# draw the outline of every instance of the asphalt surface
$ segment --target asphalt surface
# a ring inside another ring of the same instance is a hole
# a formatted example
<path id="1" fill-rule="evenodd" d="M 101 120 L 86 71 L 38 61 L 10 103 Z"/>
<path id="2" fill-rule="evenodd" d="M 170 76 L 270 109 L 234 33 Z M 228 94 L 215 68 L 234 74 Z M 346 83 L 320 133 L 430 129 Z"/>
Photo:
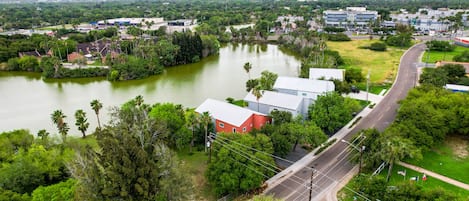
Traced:
<path id="1" fill-rule="evenodd" d="M 355 164 L 349 163 L 349 156 L 358 155 L 358 152 L 348 148 L 347 144 L 343 142 L 338 142 L 316 158 L 306 167 L 293 174 L 266 193 L 283 200 L 292 201 L 302 201 L 309 200 L 310 192 L 310 184 L 312 172 L 312 167 L 314 166 L 314 173 L 312 193 L 312 200 L 322 200 L 326 193 L 330 190 L 353 168 Z M 349 142 L 353 136 L 362 129 L 375 128 L 382 131 L 392 123 L 396 116 L 398 107 L 398 101 L 405 98 L 409 90 L 415 86 L 417 71 L 416 65 L 421 54 L 425 49 L 425 44 L 419 44 L 409 49 L 401 59 L 398 75 L 394 84 L 388 93 L 378 105 L 365 117 L 343 138 Z"/>

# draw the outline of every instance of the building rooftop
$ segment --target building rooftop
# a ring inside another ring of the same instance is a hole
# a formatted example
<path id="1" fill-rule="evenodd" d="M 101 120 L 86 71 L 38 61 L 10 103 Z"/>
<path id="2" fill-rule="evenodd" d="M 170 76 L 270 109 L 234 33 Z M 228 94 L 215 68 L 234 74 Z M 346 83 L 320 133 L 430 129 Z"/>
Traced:
<path id="1" fill-rule="evenodd" d="M 317 80 L 323 78 L 324 80 L 328 80 L 335 79 L 342 81 L 344 80 L 344 77 L 345 69 L 340 69 L 322 68 L 310 68 L 309 71 L 309 79 Z"/>
<path id="2" fill-rule="evenodd" d="M 288 94 L 274 92 L 272 91 L 263 91 L 262 90 L 263 94 L 261 98 L 259 98 L 259 103 L 278 107 L 283 108 L 294 110 L 298 109 L 299 107 L 302 103 L 303 99 L 302 97 Z M 244 100 L 246 101 L 253 102 L 257 102 L 257 98 L 250 92 L 245 96 Z"/>
<path id="3" fill-rule="evenodd" d="M 244 108 L 225 102 L 212 99 L 206 99 L 202 104 L 195 109 L 196 112 L 201 113 L 205 112 L 209 112 L 210 116 L 215 119 L 220 120 L 238 127 L 242 125 L 250 116 L 254 114 L 263 115 L 263 114 Z"/>
<path id="4" fill-rule="evenodd" d="M 314 80 L 301 78 L 289 77 L 285 77 L 282 76 L 278 77 L 275 83 L 273 88 L 276 89 L 287 89 L 301 91 L 311 92 L 316 93 L 320 93 L 330 91 L 334 91 L 335 87 L 334 83 L 332 81 L 318 80 Z"/>

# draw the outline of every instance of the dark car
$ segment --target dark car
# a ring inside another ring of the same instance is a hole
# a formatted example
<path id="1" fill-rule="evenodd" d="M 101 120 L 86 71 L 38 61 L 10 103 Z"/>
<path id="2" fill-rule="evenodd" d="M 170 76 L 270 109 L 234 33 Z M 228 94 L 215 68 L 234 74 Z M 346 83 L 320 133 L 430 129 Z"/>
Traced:
<path id="1" fill-rule="evenodd" d="M 351 92 L 355 93 L 359 93 L 360 91 L 356 86 L 352 85 L 351 88 Z"/>

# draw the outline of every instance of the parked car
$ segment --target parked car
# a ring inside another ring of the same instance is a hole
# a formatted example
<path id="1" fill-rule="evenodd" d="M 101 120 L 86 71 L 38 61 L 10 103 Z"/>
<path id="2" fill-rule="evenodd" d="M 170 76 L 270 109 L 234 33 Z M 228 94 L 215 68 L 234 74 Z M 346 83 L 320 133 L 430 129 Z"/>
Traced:
<path id="1" fill-rule="evenodd" d="M 354 85 L 352 85 L 351 88 L 351 92 L 355 93 L 359 93 L 361 91 Z"/>

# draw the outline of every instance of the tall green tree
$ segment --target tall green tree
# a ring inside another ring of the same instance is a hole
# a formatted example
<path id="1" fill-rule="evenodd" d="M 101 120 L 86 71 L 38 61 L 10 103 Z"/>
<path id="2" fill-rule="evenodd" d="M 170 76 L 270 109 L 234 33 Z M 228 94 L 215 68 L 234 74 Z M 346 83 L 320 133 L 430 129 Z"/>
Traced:
<path id="1" fill-rule="evenodd" d="M 86 132 L 89 126 L 89 122 L 87 122 L 86 113 L 82 110 L 80 109 L 75 112 L 75 120 L 76 118 L 75 125 L 77 126 L 78 130 L 82 132 L 82 137 L 85 138 L 86 136 Z"/>
<path id="2" fill-rule="evenodd" d="M 267 71 L 263 71 L 262 73 L 261 71 L 261 76 L 259 80 L 259 84 L 263 90 L 273 90 L 273 86 L 274 86 L 276 79 L 277 81 L 278 76 L 277 74 Z"/>
<path id="3" fill-rule="evenodd" d="M 214 155 L 206 173 L 207 178 L 217 195 L 223 195 L 229 193 L 243 193 L 252 190 L 261 186 L 264 180 L 273 175 L 276 167 L 272 158 L 269 154 L 273 154 L 273 148 L 270 139 L 265 135 L 260 133 L 255 135 L 247 134 L 240 135 L 236 134 L 217 134 L 220 136 L 212 142 L 213 146 L 212 148 Z"/>
<path id="4" fill-rule="evenodd" d="M 388 171 L 386 179 L 388 182 L 391 175 L 392 169 L 394 164 L 399 161 L 406 157 L 415 158 L 421 158 L 420 149 L 414 146 L 413 142 L 408 139 L 403 138 L 398 135 L 398 133 L 395 133 L 391 130 L 386 130 L 382 135 L 380 141 L 381 145 L 381 150 L 375 154 L 377 154 L 380 156 L 382 160 L 386 161 L 388 164 Z"/>
<path id="5" fill-rule="evenodd" d="M 77 195 L 80 200 L 191 200 L 192 185 L 186 172 L 182 171 L 183 166 L 169 148 L 163 143 L 162 136 L 168 132 L 163 122 L 149 117 L 144 108 L 134 106 L 127 104 L 125 108 L 112 108 L 110 124 L 97 133 L 97 140 L 100 150 L 98 151 L 88 148 L 78 153 L 74 161 L 69 164 L 69 168 L 73 177 L 78 180 Z"/>
<path id="6" fill-rule="evenodd" d="M 211 123 L 212 119 L 209 113 L 207 112 L 203 112 L 200 117 L 200 123 L 201 123 L 203 127 L 205 132 L 204 135 L 205 142 L 204 146 L 205 148 L 205 152 L 207 152 L 207 148 L 206 146 L 208 138 L 208 132 L 209 124 Z"/>
<path id="7" fill-rule="evenodd" d="M 190 142 L 190 148 L 189 152 L 192 153 L 193 153 L 193 146 L 194 146 L 196 127 L 198 123 L 199 125 L 200 120 L 199 116 L 197 114 L 194 110 L 186 110 L 185 114 L 186 120 L 186 124 L 189 128 L 190 129 L 192 134 Z"/>
<path id="8" fill-rule="evenodd" d="M 248 74 L 249 80 L 251 79 L 250 76 L 250 71 L 252 68 L 252 64 L 250 62 L 246 62 L 243 67 L 247 74 Z"/>
<path id="9" fill-rule="evenodd" d="M 99 114 L 100 108 L 101 110 L 103 106 L 102 104 L 99 100 L 95 99 L 96 100 L 91 101 L 90 105 L 92 109 L 95 113 L 97 118 L 98 124 L 98 128 L 101 129 L 100 118 L 99 119 Z"/>
<path id="10" fill-rule="evenodd" d="M 251 93 L 256 97 L 257 105 L 257 110 L 259 113 L 259 99 L 262 98 L 264 92 L 263 91 L 260 85 L 257 85 L 257 86 L 253 88 Z"/>
<path id="11" fill-rule="evenodd" d="M 51 118 L 53 122 L 56 126 L 58 130 L 61 135 L 62 139 L 65 143 L 66 140 L 66 137 L 70 128 L 69 127 L 67 123 L 63 120 L 67 117 L 66 116 L 61 110 L 56 110 L 51 114 Z"/>
<path id="12" fill-rule="evenodd" d="M 330 135 L 342 127 L 353 118 L 353 113 L 360 110 L 360 106 L 357 101 L 349 98 L 345 98 L 335 92 L 332 92 L 318 97 L 314 104 L 311 105 L 309 109 L 309 118 L 326 133 Z"/>

